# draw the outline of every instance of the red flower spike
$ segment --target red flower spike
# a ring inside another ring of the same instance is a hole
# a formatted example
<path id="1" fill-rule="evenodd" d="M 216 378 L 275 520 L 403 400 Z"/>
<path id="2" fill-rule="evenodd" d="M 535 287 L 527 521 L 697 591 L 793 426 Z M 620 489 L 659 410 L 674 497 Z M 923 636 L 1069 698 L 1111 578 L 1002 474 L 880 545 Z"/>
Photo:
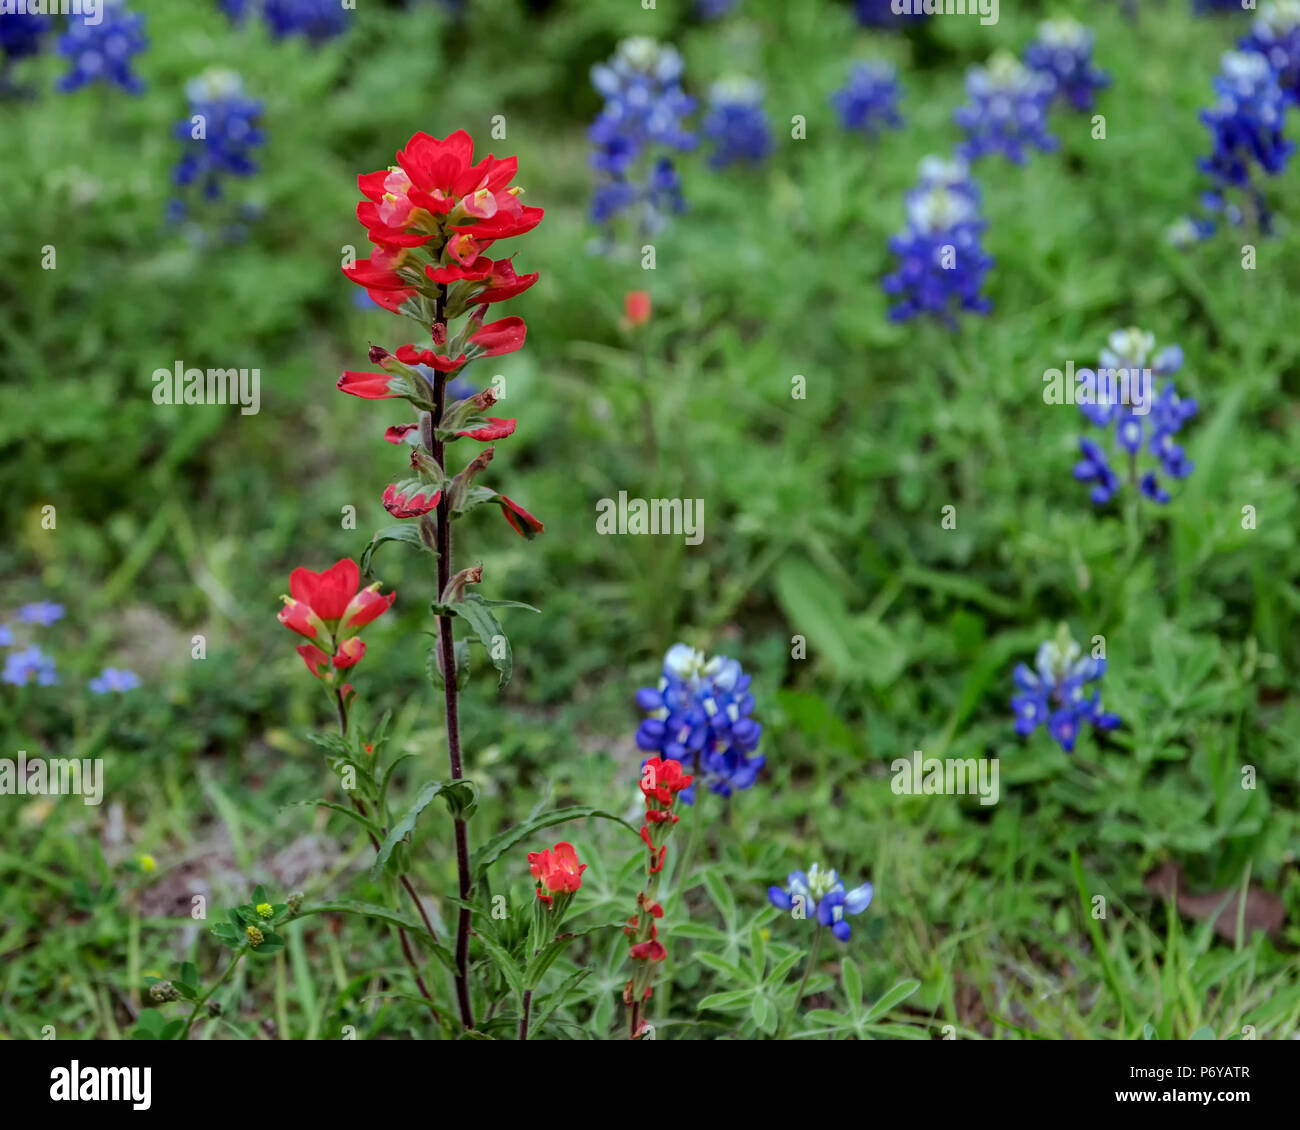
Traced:
<path id="1" fill-rule="evenodd" d="M 628 325 L 633 328 L 641 326 L 648 322 L 651 314 L 651 299 L 649 293 L 645 291 L 634 291 L 626 294 L 624 301 L 625 318 Z"/>
<path id="2" fill-rule="evenodd" d="M 343 558 L 330 568 L 319 573 L 301 567 L 292 571 L 290 578 L 290 591 L 293 599 L 308 605 L 321 620 L 330 623 L 341 619 L 350 601 L 357 592 L 360 581 L 360 571 L 355 561 Z"/>
<path id="3" fill-rule="evenodd" d="M 516 428 L 516 418 L 506 419 L 489 417 L 489 424 L 473 430 L 456 432 L 458 436 L 470 438 L 480 442 L 490 442 L 511 436 Z"/>
<path id="4" fill-rule="evenodd" d="M 419 490 L 413 493 L 394 484 L 389 484 L 383 493 L 382 500 L 385 509 L 395 517 L 402 519 L 421 516 L 435 509 L 438 505 L 441 498 L 441 491 L 430 492 Z"/>
<path id="5" fill-rule="evenodd" d="M 532 875 L 538 882 L 538 896 L 549 903 L 549 899 L 543 890 L 553 893 L 577 891 L 581 886 L 581 875 L 588 865 L 579 863 L 576 851 L 570 842 L 555 843 L 553 851 L 545 849 L 541 852 L 529 853 L 527 857 Z"/>

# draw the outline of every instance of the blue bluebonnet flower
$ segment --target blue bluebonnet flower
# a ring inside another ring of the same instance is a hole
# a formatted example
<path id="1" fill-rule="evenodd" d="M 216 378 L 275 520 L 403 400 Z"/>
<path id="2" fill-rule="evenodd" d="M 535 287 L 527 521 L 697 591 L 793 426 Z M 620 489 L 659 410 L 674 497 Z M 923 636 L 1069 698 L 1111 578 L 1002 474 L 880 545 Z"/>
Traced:
<path id="1" fill-rule="evenodd" d="M 1032 70 L 1048 76 L 1053 80 L 1055 96 L 1064 99 L 1078 112 L 1092 109 L 1096 92 L 1110 85 L 1110 77 L 1094 65 L 1092 58 L 1094 39 L 1093 32 L 1071 18 L 1044 21 L 1039 28 L 1038 38 L 1026 48 L 1024 62 Z"/>
<path id="2" fill-rule="evenodd" d="M 1217 99 L 1215 106 L 1201 112 L 1200 117 L 1211 133 L 1214 149 L 1210 156 L 1199 161 L 1198 166 L 1215 184 L 1201 199 L 1209 211 L 1223 214 L 1234 226 L 1246 222 L 1247 212 L 1227 196 L 1228 192 L 1239 191 L 1261 233 L 1272 231 L 1272 215 L 1257 179 L 1254 165 L 1268 175 L 1276 175 L 1284 169 L 1295 146 L 1283 137 L 1287 99 L 1279 84 L 1277 75 L 1266 56 L 1255 52 L 1226 52 L 1222 58 L 1221 69 L 1213 84 Z"/>
<path id="3" fill-rule="evenodd" d="M 1186 248 L 1203 241 L 1213 234 L 1215 229 L 1213 222 L 1205 218 L 1191 215 L 1182 217 L 1175 221 L 1166 229 L 1165 238 L 1170 245 L 1180 248 Z"/>
<path id="4" fill-rule="evenodd" d="M 855 14 L 860 25 L 870 27 L 900 27 L 908 21 L 926 18 L 921 8 L 921 0 L 916 0 L 908 6 L 909 10 L 901 13 L 895 13 L 892 0 L 854 0 Z"/>
<path id="5" fill-rule="evenodd" d="M 735 6 L 737 0 L 695 0 L 694 9 L 697 16 L 704 20 L 713 20 L 718 19 L 730 12 Z"/>
<path id="6" fill-rule="evenodd" d="M 300 34 L 313 43 L 320 43 L 347 31 L 351 12 L 338 0 L 220 0 L 220 7 L 233 22 L 241 24 L 250 12 L 258 11 L 272 36 L 278 40 Z"/>
<path id="7" fill-rule="evenodd" d="M 957 152 L 971 163 L 988 154 L 999 153 L 1017 165 L 1025 161 L 1027 146 L 1046 152 L 1054 150 L 1059 142 L 1047 132 L 1047 114 L 1055 89 L 1055 81 L 1045 74 L 1030 69 L 1008 52 L 999 52 L 983 67 L 970 67 L 966 80 L 968 103 L 957 110 L 953 118 L 967 136 Z"/>
<path id="8" fill-rule="evenodd" d="M 25 685 L 33 681 L 42 686 L 54 685 L 59 682 L 53 658 L 43 653 L 37 645 L 31 645 L 20 651 L 11 651 L 7 656 L 3 671 L 0 675 L 0 681 L 15 685 Z"/>
<path id="9" fill-rule="evenodd" d="M 995 261 L 983 251 L 979 240 L 985 224 L 978 214 L 979 194 L 964 161 L 928 157 L 921 162 L 919 183 L 906 197 L 907 228 L 889 239 L 888 247 L 900 259 L 896 271 L 881 280 L 884 291 L 900 299 L 889 311 L 891 321 L 904 321 L 921 314 L 937 316 L 950 325 L 956 325 L 955 313 L 962 310 L 987 314 L 992 303 L 980 293 L 986 273 Z"/>
<path id="10" fill-rule="evenodd" d="M 873 137 L 883 127 L 900 128 L 903 120 L 898 112 L 899 91 L 895 67 L 886 61 L 867 61 L 854 64 L 844 88 L 833 93 L 830 100 L 844 128 Z"/>
<path id="11" fill-rule="evenodd" d="M 1239 13 L 1244 10 L 1242 0 L 1193 0 L 1193 9 L 1197 14 L 1216 13 Z"/>
<path id="12" fill-rule="evenodd" d="M 1273 70 L 1277 73 L 1279 85 L 1292 104 L 1300 103 L 1300 0 L 1278 0 L 1261 8 L 1249 35 L 1239 41 L 1240 50 L 1257 52 L 1265 56 Z"/>
<path id="13" fill-rule="evenodd" d="M 17 617 L 20 622 L 35 624 L 48 627 L 64 617 L 65 610 L 63 605 L 47 601 L 41 601 L 23 605 L 18 612 Z"/>
<path id="14" fill-rule="evenodd" d="M 0 67 L 11 61 L 37 54 L 41 49 L 41 37 L 51 30 L 53 25 L 51 17 L 23 11 L 0 14 Z"/>
<path id="15" fill-rule="evenodd" d="M 205 201 L 216 201 L 223 197 L 223 180 L 228 176 L 248 177 L 259 169 L 250 152 L 266 140 L 257 125 L 263 103 L 245 96 L 240 76 L 229 70 L 210 69 L 187 85 L 191 116 L 177 123 L 174 129 L 175 136 L 186 144 L 184 154 L 172 173 L 173 182 L 182 189 L 195 185 Z M 169 216 L 174 221 L 184 217 L 188 210 L 182 200 L 174 199 L 169 206 Z"/>
<path id="16" fill-rule="evenodd" d="M 681 642 L 667 651 L 658 687 L 640 689 L 635 697 L 639 708 L 650 713 L 637 729 L 636 744 L 642 751 L 678 761 L 712 792 L 725 797 L 753 786 L 766 757 L 755 754 L 763 728 L 751 716 L 755 703 L 749 688 L 752 678 L 743 672 L 740 662 L 720 655 L 711 658 Z M 686 804 L 694 803 L 695 785 L 680 793 Z"/>
<path id="17" fill-rule="evenodd" d="M 710 92 L 709 110 L 702 123 L 702 132 L 714 145 L 709 160 L 711 167 L 720 168 L 739 162 L 757 164 L 765 160 L 772 149 L 772 135 L 768 118 L 762 106 L 763 90 L 760 84 L 748 79 L 730 79 L 715 83 Z"/>
<path id="18" fill-rule="evenodd" d="M 0 647 L 11 647 L 14 641 L 12 631 L 7 625 L 0 624 Z"/>
<path id="19" fill-rule="evenodd" d="M 1040 724 L 1045 724 L 1051 736 L 1066 753 L 1072 753 L 1083 724 L 1087 723 L 1098 729 L 1106 730 L 1118 727 L 1122 723 L 1118 715 L 1103 711 L 1100 689 L 1093 687 L 1090 695 L 1087 689 L 1103 677 L 1107 666 L 1106 659 L 1084 656 L 1065 625 L 1061 625 L 1055 639 L 1040 644 L 1033 669 L 1024 664 L 1017 665 L 1012 675 L 1018 693 L 1010 699 L 1017 735 L 1026 736 L 1034 732 Z"/>
<path id="20" fill-rule="evenodd" d="M 103 670 L 99 676 L 89 682 L 88 686 L 92 693 L 99 695 L 104 695 L 112 693 L 124 693 L 137 688 L 142 684 L 139 677 L 131 670 L 108 667 Z"/>
<path id="21" fill-rule="evenodd" d="M 637 209 L 640 232 L 650 235 L 663 227 L 667 214 L 684 210 L 680 184 L 670 153 L 693 149 L 697 137 L 685 127 L 683 119 L 695 109 L 695 100 L 681 90 L 682 59 L 674 48 L 641 36 L 622 41 L 610 62 L 592 68 L 592 82 L 606 103 L 587 135 L 595 148 L 590 161 L 599 178 L 591 205 L 592 220 L 605 226 L 622 212 Z"/>
<path id="22" fill-rule="evenodd" d="M 769 901 L 780 910 L 789 911 L 798 906 L 806 918 L 814 915 L 819 926 L 829 926 L 834 937 L 840 941 L 848 941 L 852 931 L 844 916 L 860 914 L 870 905 L 874 893 L 871 883 L 865 883 L 848 891 L 834 869 L 823 870 L 816 862 L 806 872 L 796 870 L 788 875 L 786 888 L 770 887 L 768 893 Z"/>
<path id="23" fill-rule="evenodd" d="M 127 9 L 123 0 L 103 0 L 99 22 L 90 24 L 85 17 L 78 18 L 70 17 L 66 31 L 58 40 L 57 51 L 69 59 L 72 69 L 57 82 L 59 91 L 69 92 L 96 81 L 112 83 L 129 93 L 140 94 L 145 85 L 132 71 L 132 59 L 149 45 L 144 32 L 145 16 Z"/>
<path id="24" fill-rule="evenodd" d="M 1153 394 L 1155 380 L 1173 376 L 1183 365 L 1182 349 L 1172 345 L 1153 355 L 1155 336 L 1135 328 L 1112 332 L 1100 355 L 1098 376 L 1111 370 L 1118 375 L 1115 381 L 1098 380 L 1095 402 L 1078 404 L 1082 413 L 1096 426 L 1115 430 L 1115 454 L 1127 464 L 1124 479 L 1115 471 L 1101 446 L 1085 436 L 1079 439 L 1083 459 L 1073 468 L 1076 480 L 1094 483 L 1090 496 L 1094 505 L 1105 505 L 1127 482 L 1156 503 L 1165 504 L 1170 496 L 1160 483 L 1156 469 L 1143 470 L 1142 454 L 1143 446 L 1158 468 L 1171 478 L 1182 479 L 1193 473 L 1194 465 L 1174 438 L 1197 411 L 1197 401 L 1180 399 L 1171 379 L 1165 383 L 1158 396 Z M 1122 402 L 1126 383 L 1129 403 Z"/>

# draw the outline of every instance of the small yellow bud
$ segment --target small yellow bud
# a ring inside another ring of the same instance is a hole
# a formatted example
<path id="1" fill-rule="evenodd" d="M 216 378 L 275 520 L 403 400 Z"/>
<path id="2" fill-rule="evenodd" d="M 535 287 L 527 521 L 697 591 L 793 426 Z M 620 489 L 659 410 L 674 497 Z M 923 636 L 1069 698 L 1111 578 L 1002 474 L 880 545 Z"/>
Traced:
<path id="1" fill-rule="evenodd" d="M 141 871 L 147 874 L 156 871 L 157 865 L 155 858 L 151 855 L 147 854 L 142 854 L 137 857 L 137 861 Z"/>
<path id="2" fill-rule="evenodd" d="M 267 903 L 260 903 L 255 908 L 258 915 L 264 919 L 272 918 L 274 912 L 271 904 Z"/>
<path id="3" fill-rule="evenodd" d="M 264 941 L 264 936 L 261 930 L 252 924 L 246 927 L 246 935 L 249 943 L 254 949 Z"/>

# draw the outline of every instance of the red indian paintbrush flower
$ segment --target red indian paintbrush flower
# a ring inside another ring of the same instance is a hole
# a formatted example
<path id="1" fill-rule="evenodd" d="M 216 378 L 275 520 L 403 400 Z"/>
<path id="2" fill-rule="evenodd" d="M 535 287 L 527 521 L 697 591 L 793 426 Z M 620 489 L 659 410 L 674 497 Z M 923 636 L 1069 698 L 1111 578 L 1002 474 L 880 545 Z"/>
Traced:
<path id="1" fill-rule="evenodd" d="M 352 559 L 343 559 L 320 574 L 304 568 L 295 569 L 290 576 L 290 596 L 283 596 L 284 606 L 277 616 L 281 623 L 306 638 L 324 644 L 328 650 L 323 650 L 314 643 L 300 646 L 298 651 L 313 674 L 328 681 L 332 680 L 331 668 L 341 670 L 355 665 L 364 656 L 365 646 L 356 634 L 391 606 L 396 594 L 381 595 L 379 582 L 360 590 L 360 569 Z"/>
<path id="2" fill-rule="evenodd" d="M 530 852 L 527 857 L 532 875 L 539 883 L 536 889 L 537 897 L 549 906 L 553 903 L 553 896 L 557 894 L 569 894 L 581 888 L 581 875 L 588 865 L 579 863 L 576 851 L 570 842 L 555 843 L 553 851 L 544 849 L 540 852 Z"/>

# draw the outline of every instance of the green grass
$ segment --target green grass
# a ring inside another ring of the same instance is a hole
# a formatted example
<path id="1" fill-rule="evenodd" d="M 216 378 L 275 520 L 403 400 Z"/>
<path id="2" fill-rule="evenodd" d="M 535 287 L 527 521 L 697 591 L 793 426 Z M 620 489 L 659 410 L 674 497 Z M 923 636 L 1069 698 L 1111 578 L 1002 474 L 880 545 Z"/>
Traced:
<path id="1" fill-rule="evenodd" d="M 461 711 L 468 772 L 482 790 L 473 843 L 545 806 L 587 804 L 635 815 L 634 694 L 677 638 L 738 657 L 753 674 L 768 767 L 757 787 L 726 804 L 709 796 L 690 878 L 674 873 L 663 900 L 670 959 L 655 988 L 660 1039 L 766 1034 L 790 1008 L 801 965 L 766 983 L 811 937 L 767 906 L 766 887 L 818 858 L 877 889 L 848 946 L 824 945 L 793 1035 L 991 1038 L 1186 1038 L 1199 1029 L 1290 1039 L 1300 1026 L 1297 974 L 1300 586 L 1296 547 L 1300 167 L 1268 186 L 1286 227 L 1245 271 L 1237 232 L 1183 254 L 1164 244 L 1164 229 L 1196 204 L 1210 78 L 1243 21 L 1192 18 L 1179 0 L 1126 24 L 1116 5 L 1059 4 L 1096 28 L 1107 138 L 1093 141 L 1087 116 L 1055 115 L 1060 153 L 980 166 L 995 313 L 947 330 L 889 324 L 879 282 L 919 158 L 952 149 L 964 68 L 1003 46 L 1019 52 L 1048 6 L 1004 6 L 997 26 L 940 18 L 917 41 L 857 30 L 845 4 L 742 0 L 748 15 L 705 27 L 684 18 L 685 3 L 569 0 L 536 13 L 508 0 L 471 0 L 468 22 L 448 27 L 436 6 L 363 5 L 351 34 L 318 49 L 231 29 L 211 5 L 132 0 L 150 18 L 145 95 L 50 93 L 56 59 L 24 61 L 15 74 L 44 90 L 0 123 L 0 316 L 4 611 L 38 598 L 63 600 L 69 616 L 38 638 L 59 659 L 63 688 L 0 693 L 6 752 L 105 758 L 105 804 L 6 796 L 0 831 L 0 1032 L 14 1039 L 129 1037 L 147 982 L 191 960 L 209 985 L 227 958 L 190 909 L 201 894 L 217 920 L 262 881 L 276 898 L 385 900 L 364 834 L 327 811 L 285 806 L 338 789 L 307 734 L 332 718 L 274 615 L 291 569 L 361 554 L 399 464 L 380 436 L 393 411 L 336 394 L 338 371 L 364 367 L 366 345 L 410 340 L 389 314 L 356 310 L 338 262 L 365 235 L 353 218 L 356 173 L 384 166 L 413 131 L 487 133 L 500 113 L 530 202 L 547 208 L 546 222 L 510 247 L 542 281 L 509 307 L 529 321 L 528 347 L 474 376 L 505 375 L 518 433 L 499 445 L 492 480 L 546 522 L 545 536 L 526 544 L 492 516 L 458 529 L 461 564 L 484 563 L 484 595 L 535 603 L 543 614 L 509 617 L 516 678 L 499 698 L 494 672 L 477 669 Z M 713 173 L 699 157 L 682 162 L 690 212 L 655 240 L 657 270 L 588 255 L 586 125 L 598 107 L 585 73 L 626 33 L 669 37 L 682 48 L 693 93 L 733 70 L 762 77 L 779 142 L 765 170 Z M 1042 402 L 1044 369 L 1092 362 L 1110 330 L 1135 323 L 1187 351 L 1178 388 L 1201 404 L 1185 434 L 1198 470 L 1138 527 L 1120 510 L 1095 512 L 1071 474 L 1080 415 Z M 286 949 L 236 968 L 202 1037 L 370 1038 L 435 1035 L 390 928 L 353 917 L 312 916 L 285 928 Z M 266 108 L 262 174 L 240 187 L 267 209 L 245 244 L 196 249 L 161 223 L 186 79 L 211 64 L 235 65 Z M 399 613 L 374 624 L 356 680 L 371 719 L 391 708 L 390 751 L 415 755 L 397 771 L 395 809 L 447 769 L 438 695 L 423 677 L 430 580 L 423 560 L 392 545 L 375 558 Z M 1010 731 L 1010 674 L 1060 622 L 1107 643 L 1106 704 L 1126 725 L 1067 758 L 1042 732 L 1022 743 Z M 547 1036 L 603 1038 L 620 1033 L 626 941 L 616 929 L 592 935 L 547 974 Z M 637 841 L 615 822 L 590 821 L 544 832 L 571 838 L 590 867 L 573 909 L 584 925 L 619 922 L 635 908 Z M 1196 894 L 1255 886 L 1283 901 L 1280 934 L 1219 937 L 1145 888 L 1144 875 L 1173 860 Z M 867 54 L 899 62 L 906 127 L 869 144 L 840 132 L 826 98 Z M 261 367 L 262 412 L 154 406 L 150 373 L 175 363 Z M 705 499 L 705 541 L 596 536 L 595 503 L 616 494 Z M 894 795 L 889 764 L 919 748 L 929 757 L 1000 757 L 1001 801 Z M 411 854 L 418 887 L 436 894 L 435 926 L 455 920 L 449 820 L 431 807 Z M 624 292 L 652 291 L 648 384 L 619 321 Z M 113 708 L 80 689 L 107 662 L 139 670 L 147 686 Z M 533 897 L 521 846 L 491 878 L 517 909 Z M 869 1006 L 911 979 L 920 987 L 876 1018 Z M 752 981 L 758 1006 L 715 999 Z M 807 118 L 807 140 L 788 138 L 793 115 Z M 680 862 L 693 813 L 669 850 Z"/>

